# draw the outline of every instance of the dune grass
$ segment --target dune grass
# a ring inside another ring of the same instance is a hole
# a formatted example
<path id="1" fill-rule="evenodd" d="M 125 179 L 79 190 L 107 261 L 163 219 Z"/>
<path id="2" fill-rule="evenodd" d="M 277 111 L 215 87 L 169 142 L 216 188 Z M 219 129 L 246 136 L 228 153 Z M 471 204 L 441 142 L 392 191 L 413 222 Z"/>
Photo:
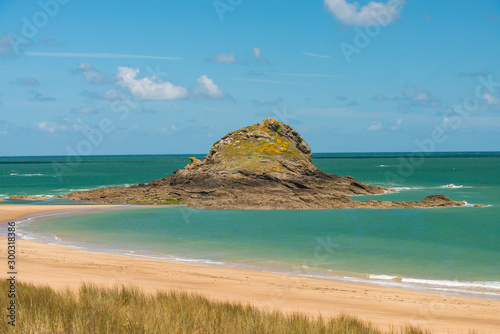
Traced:
<path id="1" fill-rule="evenodd" d="M 2 308 L 0 326 L 0 333 L 328 333 L 351 334 L 384 334 L 371 325 L 348 316 L 342 316 L 332 319 L 317 318 L 311 319 L 304 315 L 298 314 L 287 316 L 277 312 L 264 312 L 253 307 L 230 303 L 215 302 L 201 296 L 176 292 L 159 292 L 153 296 L 132 288 L 118 287 L 105 289 L 86 284 L 81 285 L 78 294 L 70 291 L 55 291 L 47 286 L 17 283 L 17 316 L 15 328 L 7 324 L 7 311 L 5 306 L 10 302 L 6 293 L 0 293 L 0 304 Z M 392 331 L 394 333 L 421 334 L 426 332 L 414 327 L 407 327 Z M 8 291 L 8 281 L 2 280 L 0 284 L 0 291 Z"/>

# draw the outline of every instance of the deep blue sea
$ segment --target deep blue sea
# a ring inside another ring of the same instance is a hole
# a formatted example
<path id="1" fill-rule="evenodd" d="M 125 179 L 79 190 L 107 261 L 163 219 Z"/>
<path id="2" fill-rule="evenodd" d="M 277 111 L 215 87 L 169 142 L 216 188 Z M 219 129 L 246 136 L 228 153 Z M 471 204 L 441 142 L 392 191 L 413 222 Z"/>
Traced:
<path id="1" fill-rule="evenodd" d="M 393 188 L 394 192 L 373 196 L 357 196 L 357 200 L 372 199 L 406 201 L 421 200 L 430 194 L 443 194 L 453 199 L 467 202 L 466 207 L 414 209 L 339 209 L 335 210 L 271 211 L 205 210 L 187 209 L 182 206 L 158 207 L 130 207 L 125 209 L 83 213 L 67 213 L 26 219 L 19 223 L 20 237 L 95 251 L 184 262 L 259 270 L 345 281 L 358 282 L 500 300 L 500 153 L 437 153 L 417 158 L 405 153 L 335 154 L 314 154 L 313 163 L 323 171 L 343 176 L 350 175 L 362 182 Z M 44 195 L 52 196 L 77 190 L 116 185 L 130 185 L 162 178 L 189 163 L 188 155 L 170 156 L 107 156 L 76 158 L 60 157 L 0 157 L 0 199 L 13 194 Z M 35 204 L 75 204 L 67 200 L 53 199 Z M 30 204 L 34 202 L 7 199 L 0 204 Z"/>

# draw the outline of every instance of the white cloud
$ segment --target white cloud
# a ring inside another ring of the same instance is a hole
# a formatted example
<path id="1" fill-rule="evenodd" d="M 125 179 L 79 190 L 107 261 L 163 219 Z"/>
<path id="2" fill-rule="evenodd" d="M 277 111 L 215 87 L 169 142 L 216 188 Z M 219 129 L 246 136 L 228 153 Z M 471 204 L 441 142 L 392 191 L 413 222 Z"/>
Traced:
<path id="1" fill-rule="evenodd" d="M 207 75 L 203 75 L 197 79 L 197 84 L 194 90 L 195 95 L 201 97 L 212 99 L 221 99 L 227 96 L 222 90 L 221 91 L 218 87 L 214 82 L 213 79 L 207 77 Z"/>
<path id="2" fill-rule="evenodd" d="M 500 104 L 500 100 L 499 102 L 498 98 L 487 92 L 483 94 L 483 98 L 484 98 L 487 104 L 492 105 L 496 105 Z"/>
<path id="3" fill-rule="evenodd" d="M 374 122 L 366 129 L 369 131 L 377 131 L 382 129 L 383 128 L 382 123 L 378 122 Z"/>
<path id="4" fill-rule="evenodd" d="M 139 98 L 147 100 L 172 100 L 184 98 L 188 95 L 187 89 L 184 87 L 179 85 L 175 85 L 170 82 L 162 81 L 159 80 L 154 76 L 139 79 L 135 79 L 141 70 L 125 67 L 118 67 L 118 71 L 117 75 L 118 79 L 118 84 L 127 88 L 131 94 Z"/>
<path id="5" fill-rule="evenodd" d="M 113 82 L 114 80 L 113 79 L 108 77 L 102 73 L 97 70 L 87 62 L 81 62 L 78 67 L 78 68 L 73 71 L 73 73 L 79 73 L 83 75 L 86 81 L 92 84 L 108 84 Z"/>
<path id="6" fill-rule="evenodd" d="M 253 52 L 254 57 L 256 58 L 260 58 L 262 54 L 262 52 L 259 48 L 255 47 L 254 47 L 252 52 Z"/>
<path id="7" fill-rule="evenodd" d="M 402 124 L 402 119 L 398 119 L 396 123 L 396 125 L 390 127 L 391 130 L 398 130 Z"/>
<path id="8" fill-rule="evenodd" d="M 163 135 L 170 135 L 178 131 L 178 128 L 176 126 L 172 125 L 173 126 L 166 126 L 160 127 L 157 132 Z"/>
<path id="9" fill-rule="evenodd" d="M 41 131 L 43 131 L 53 133 L 60 127 L 56 122 L 50 121 L 41 121 L 43 122 L 39 122 L 35 123 L 35 126 Z M 66 127 L 65 127 L 61 130 L 66 130 Z"/>
<path id="10" fill-rule="evenodd" d="M 416 86 L 405 89 L 402 93 L 401 96 L 397 96 L 392 99 L 398 102 L 400 109 L 406 111 L 412 109 L 412 107 L 435 108 L 441 106 L 441 101 L 433 96 L 428 90 L 421 86 Z"/>
<path id="11" fill-rule="evenodd" d="M 252 52 L 254 59 L 262 63 L 269 63 L 269 62 L 266 58 L 262 56 L 262 52 L 260 48 L 254 47 L 252 51 Z"/>
<path id="12" fill-rule="evenodd" d="M 77 119 L 63 117 L 62 115 L 58 115 L 54 120 L 48 121 L 43 121 L 34 123 L 35 128 L 39 130 L 44 132 L 48 132 L 53 134 L 55 133 L 77 131 L 81 131 L 82 129 L 87 130 L 91 130 L 92 128 L 83 122 L 80 118 L 75 118 Z"/>
<path id="13" fill-rule="evenodd" d="M 324 0 L 324 2 L 330 12 L 340 21 L 346 24 L 353 25 L 364 26 L 376 24 L 386 25 L 396 20 L 399 16 L 398 9 L 406 4 L 406 0 L 390 0 L 386 3 L 383 3 L 372 1 L 364 6 L 360 6 L 358 2 L 349 3 L 345 0 Z"/>
<path id="14" fill-rule="evenodd" d="M 222 52 L 214 55 L 206 59 L 207 62 L 215 63 L 228 64 L 233 64 L 237 62 L 236 57 L 233 53 L 226 53 Z"/>

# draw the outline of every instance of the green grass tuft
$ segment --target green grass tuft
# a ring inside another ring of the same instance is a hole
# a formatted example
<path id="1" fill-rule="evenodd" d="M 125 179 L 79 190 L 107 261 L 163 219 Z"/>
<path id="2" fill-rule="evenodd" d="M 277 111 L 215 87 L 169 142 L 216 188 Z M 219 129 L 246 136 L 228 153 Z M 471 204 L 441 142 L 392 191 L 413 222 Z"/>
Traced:
<path id="1" fill-rule="evenodd" d="M 198 295 L 175 292 L 159 292 L 153 296 L 132 288 L 118 287 L 105 289 L 84 283 L 76 294 L 68 290 L 57 292 L 46 286 L 40 286 L 17 282 L 17 320 L 15 328 L 7 324 L 7 309 L 2 306 L 0 325 L 0 333 L 317 333 L 360 334 L 383 334 L 376 328 L 353 317 L 343 315 L 332 319 L 317 318 L 312 319 L 302 314 L 295 314 L 287 316 L 277 312 L 264 312 L 253 307 L 230 303 L 214 302 Z M 414 327 L 408 327 L 391 333 L 421 334 L 426 332 Z M 0 298 L 0 305 L 7 305 L 9 301 L 6 293 L 1 293 Z M 0 283 L 0 291 L 8 291 L 9 283 L 4 279 Z"/>

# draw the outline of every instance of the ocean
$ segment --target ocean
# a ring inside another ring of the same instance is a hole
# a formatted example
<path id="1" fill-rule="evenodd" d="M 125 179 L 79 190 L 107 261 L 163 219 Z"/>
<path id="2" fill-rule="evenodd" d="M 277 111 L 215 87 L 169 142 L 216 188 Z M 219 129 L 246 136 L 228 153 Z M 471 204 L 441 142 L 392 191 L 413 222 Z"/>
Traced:
<path id="1" fill-rule="evenodd" d="M 323 171 L 343 176 L 350 175 L 362 182 L 393 188 L 393 192 L 381 195 L 357 196 L 358 200 L 368 199 L 406 201 L 421 200 L 430 194 L 443 194 L 453 199 L 467 202 L 466 207 L 413 209 L 365 209 L 248 211 L 230 210 L 204 210 L 188 209 L 182 206 L 158 207 L 133 207 L 88 213 L 70 212 L 32 217 L 19 222 L 19 237 L 93 251 L 182 262 L 274 272 L 286 275 L 304 276 L 351 282 L 356 282 L 488 299 L 500 299 L 500 152 L 460 153 L 434 153 L 419 157 L 406 153 L 390 153 L 314 154 L 313 163 Z M 0 199 L 15 194 L 55 196 L 77 190 L 116 185 L 130 185 L 162 178 L 189 163 L 187 155 L 158 156 L 101 156 L 77 158 L 59 157 L 0 157 Z M 0 204 L 76 204 L 67 200 L 54 198 L 49 200 L 32 202 L 7 199 Z"/>

